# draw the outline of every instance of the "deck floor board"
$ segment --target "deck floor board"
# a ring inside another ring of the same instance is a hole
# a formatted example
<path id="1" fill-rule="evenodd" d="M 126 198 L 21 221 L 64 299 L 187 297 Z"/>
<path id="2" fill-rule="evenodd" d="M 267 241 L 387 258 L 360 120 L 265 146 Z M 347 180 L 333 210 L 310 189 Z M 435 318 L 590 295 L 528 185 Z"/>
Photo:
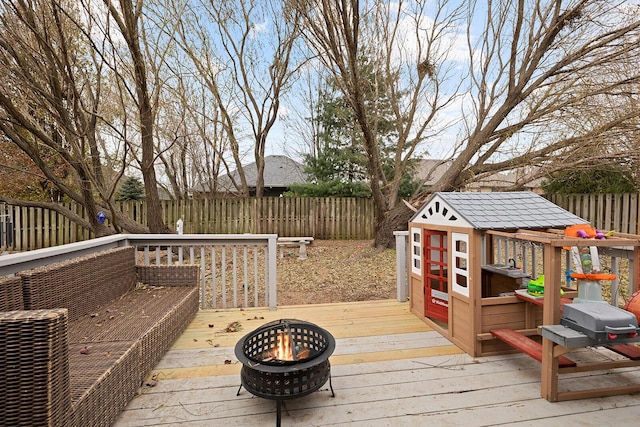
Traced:
<path id="1" fill-rule="evenodd" d="M 242 388 L 238 397 L 240 365 L 233 354 L 235 343 L 245 334 L 267 322 L 282 318 L 295 318 L 316 323 L 331 332 L 336 339 L 336 350 L 330 359 L 332 383 L 336 396 L 332 398 L 327 384 L 309 396 L 283 402 L 282 426 L 384 426 L 407 425 L 495 426 L 500 425 L 531 426 L 564 425 L 600 426 L 622 423 L 633 426 L 640 417 L 640 400 L 636 394 L 566 402 L 550 403 L 540 397 L 540 364 L 523 353 L 474 358 L 461 351 L 410 313 L 407 304 L 394 301 L 378 301 L 361 303 L 328 304 L 279 308 L 275 311 L 255 309 L 240 310 L 202 311 L 153 371 L 158 381 L 155 387 L 143 387 L 116 422 L 115 427 L 153 426 L 271 426 L 275 425 L 275 402 L 255 397 Z M 560 385 L 561 389 L 572 390 L 631 381 L 640 382 L 640 372 L 626 368 L 615 374 L 595 372 L 563 375 Z M 571 355 L 577 360 L 596 360 L 621 356 L 595 349 L 584 349 Z M 241 328 L 236 333 L 223 330 L 232 322 L 240 322 Z"/>

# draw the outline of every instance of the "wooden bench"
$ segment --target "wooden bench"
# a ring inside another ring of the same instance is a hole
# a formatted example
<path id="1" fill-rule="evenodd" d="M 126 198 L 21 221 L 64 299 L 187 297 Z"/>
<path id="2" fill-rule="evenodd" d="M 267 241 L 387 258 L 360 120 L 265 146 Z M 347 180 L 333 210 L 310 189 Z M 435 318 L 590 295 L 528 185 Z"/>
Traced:
<path id="1" fill-rule="evenodd" d="M 616 345 L 605 345 L 604 347 L 621 355 L 626 357 L 631 360 L 640 360 L 640 347 L 634 344 L 618 344 Z"/>
<path id="2" fill-rule="evenodd" d="M 279 249 L 280 253 L 280 258 L 284 258 L 284 247 L 299 247 L 298 260 L 304 260 L 308 258 L 307 255 L 306 246 L 312 243 L 314 239 L 313 237 L 278 237 L 277 241 L 277 245 Z"/>
<path id="3" fill-rule="evenodd" d="M 530 338 L 512 329 L 496 329 L 489 332 L 498 339 L 532 357 L 539 362 L 542 362 L 542 345 Z M 575 367 L 577 363 L 566 357 L 560 356 L 558 360 L 560 367 Z"/>

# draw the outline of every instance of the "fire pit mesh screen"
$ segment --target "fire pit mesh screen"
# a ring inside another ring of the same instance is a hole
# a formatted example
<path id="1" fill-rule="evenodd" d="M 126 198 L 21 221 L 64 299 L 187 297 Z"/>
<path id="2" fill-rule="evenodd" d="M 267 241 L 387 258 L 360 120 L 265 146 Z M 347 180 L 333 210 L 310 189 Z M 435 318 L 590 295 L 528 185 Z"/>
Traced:
<path id="1" fill-rule="evenodd" d="M 245 339 L 242 345 L 242 349 L 245 356 L 254 362 L 273 365 L 282 365 L 293 364 L 315 358 L 323 352 L 328 346 L 328 337 L 326 332 L 316 325 L 298 320 L 292 321 L 282 319 L 277 321 L 268 323 L 255 331 Z M 278 356 L 278 347 L 287 347 L 288 351 L 288 357 Z M 283 346 L 283 341 L 287 343 Z"/>

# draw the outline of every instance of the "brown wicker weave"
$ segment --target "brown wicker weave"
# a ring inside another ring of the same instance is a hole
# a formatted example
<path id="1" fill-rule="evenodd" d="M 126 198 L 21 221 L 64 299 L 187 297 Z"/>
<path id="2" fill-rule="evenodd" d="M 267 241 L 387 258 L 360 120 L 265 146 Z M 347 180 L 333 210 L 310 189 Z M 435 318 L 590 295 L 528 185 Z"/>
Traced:
<path id="1" fill-rule="evenodd" d="M 0 311 L 23 310 L 24 306 L 22 292 L 22 283 L 20 277 L 9 277 L 0 279 Z"/>
<path id="2" fill-rule="evenodd" d="M 69 373 L 69 366 L 67 334 L 67 309 L 62 309 L 50 310 L 18 311 L 0 312 L 0 346 L 4 351 L 0 353 L 0 389 L 3 395 L 0 401 L 0 424 L 8 426 L 67 426 L 71 407 Z"/>
<path id="3" fill-rule="evenodd" d="M 7 311 L 0 313 L 0 339 L 6 352 L 0 355 L 0 390 L 6 390 L 8 398 L 0 401 L 0 423 L 15 426 L 47 425 L 54 426 L 110 426 L 135 393 L 141 382 L 191 321 L 198 309 L 198 266 L 135 266 L 135 249 L 126 246 L 23 272 L 18 279 L 0 282 L 1 286 L 14 287 L 5 296 L 4 307 L 15 308 L 24 301 L 25 311 Z"/>
<path id="4" fill-rule="evenodd" d="M 76 343 L 70 345 L 70 368 L 72 409 L 70 425 L 79 426 L 110 426 L 118 416 L 120 412 L 135 395 L 140 383 L 141 374 L 139 360 L 139 343 L 135 341 L 117 341 L 98 343 Z"/>
<path id="5" fill-rule="evenodd" d="M 35 309 L 59 307 L 69 308 L 69 320 L 73 321 L 84 315 L 88 314 L 118 297 L 134 287 L 136 282 L 135 269 L 135 248 L 130 247 L 112 249 L 94 254 L 41 267 L 21 273 L 24 289 L 25 309 Z"/>

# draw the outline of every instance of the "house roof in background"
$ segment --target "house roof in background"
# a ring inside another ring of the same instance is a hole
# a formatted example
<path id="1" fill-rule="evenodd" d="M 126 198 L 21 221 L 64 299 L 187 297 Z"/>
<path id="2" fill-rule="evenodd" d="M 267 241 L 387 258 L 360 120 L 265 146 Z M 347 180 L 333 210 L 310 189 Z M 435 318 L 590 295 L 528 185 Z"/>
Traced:
<path id="1" fill-rule="evenodd" d="M 301 164 L 286 156 L 280 155 L 271 155 L 265 157 L 264 180 L 264 187 L 288 187 L 293 184 L 306 183 L 308 182 L 304 173 L 304 165 Z M 238 184 L 240 181 L 237 170 L 229 174 L 218 177 L 218 184 L 221 189 L 232 191 L 236 190 L 232 183 L 231 176 Z M 253 162 L 243 167 L 247 181 L 249 187 L 256 187 L 257 165 Z"/>
<path id="2" fill-rule="evenodd" d="M 565 227 L 570 225 L 587 223 L 589 222 L 569 212 L 537 194 L 525 191 L 519 192 L 435 192 L 412 218 L 411 222 L 429 223 L 445 225 L 461 225 L 483 230 L 494 229 L 527 229 Z"/>
<path id="3" fill-rule="evenodd" d="M 519 181 L 525 181 L 524 188 L 529 189 L 536 189 L 541 187 L 543 179 L 538 178 L 533 180 L 531 177 L 535 169 L 534 167 L 525 167 L 523 168 L 517 168 L 510 171 L 498 172 L 484 177 L 468 183 L 464 188 L 471 191 L 477 191 L 485 189 L 494 189 L 507 188 L 513 186 Z M 420 161 L 415 174 L 416 178 L 426 186 L 430 186 L 436 183 L 451 166 L 452 160 L 434 159 L 424 159 Z"/>

